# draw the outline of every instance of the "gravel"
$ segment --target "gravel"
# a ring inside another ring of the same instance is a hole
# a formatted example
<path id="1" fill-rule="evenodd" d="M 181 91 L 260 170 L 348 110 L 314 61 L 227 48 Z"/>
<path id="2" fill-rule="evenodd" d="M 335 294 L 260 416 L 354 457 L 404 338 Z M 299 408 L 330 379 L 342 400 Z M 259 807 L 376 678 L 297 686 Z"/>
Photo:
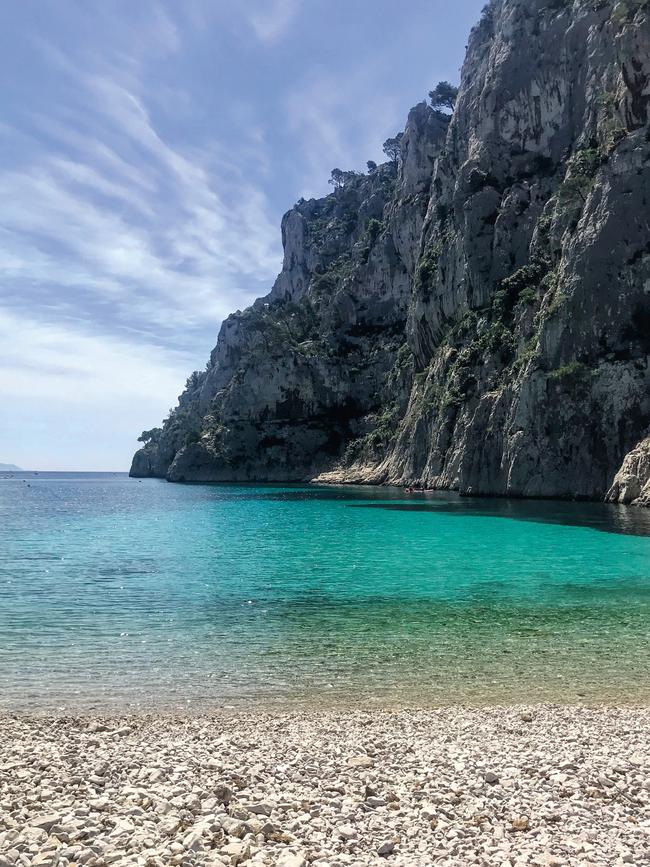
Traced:
<path id="1" fill-rule="evenodd" d="M 125 718 L 0 715 L 0 867 L 26 865 L 106 867 L 188 865 L 273 865 L 277 867 L 337 867 L 341 865 L 494 865 L 498 867 L 582 865 L 646 865 L 650 863 L 650 709 L 539 707 L 436 710 L 214 713 L 198 716 L 151 715 Z"/>

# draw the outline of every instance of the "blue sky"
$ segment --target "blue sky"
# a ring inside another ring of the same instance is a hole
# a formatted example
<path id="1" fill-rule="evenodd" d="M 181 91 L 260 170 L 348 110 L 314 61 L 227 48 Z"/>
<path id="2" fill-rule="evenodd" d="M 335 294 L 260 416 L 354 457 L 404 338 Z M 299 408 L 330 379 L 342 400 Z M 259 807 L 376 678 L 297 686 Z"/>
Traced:
<path id="1" fill-rule="evenodd" d="M 281 263 L 280 218 L 298 198 L 327 194 L 331 167 L 364 169 L 367 159 L 381 160 L 381 142 L 404 126 L 407 111 L 440 79 L 457 81 L 469 29 L 479 16 L 483 0 L 410 0 L 406 7 L 384 0 L 24 0 L 0 5 L 0 69 L 4 107 L 0 119 L 0 398 L 0 460 L 32 469 L 126 470 L 140 430 L 160 424 L 192 369 L 203 369 L 223 318 L 269 290 Z"/>

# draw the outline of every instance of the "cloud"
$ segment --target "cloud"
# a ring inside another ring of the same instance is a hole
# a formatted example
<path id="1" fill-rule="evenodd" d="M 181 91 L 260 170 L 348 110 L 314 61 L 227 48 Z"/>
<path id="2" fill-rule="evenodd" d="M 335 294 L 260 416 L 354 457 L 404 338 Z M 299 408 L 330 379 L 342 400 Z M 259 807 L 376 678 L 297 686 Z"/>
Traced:
<path id="1" fill-rule="evenodd" d="M 28 395 L 34 400 L 54 399 L 66 405 L 75 404 L 90 408 L 128 401 L 150 399 L 152 395 L 163 393 L 172 396 L 178 393 L 194 361 L 190 353 L 171 350 L 165 346 L 142 342 L 133 342 L 87 330 L 81 323 L 72 321 L 49 322 L 31 318 L 0 308 L 0 376 L 3 398 L 10 399 Z"/>
<path id="2" fill-rule="evenodd" d="M 196 360 L 188 353 L 172 351 L 167 347 L 103 335 L 89 331 L 79 323 L 72 321 L 53 323 L 18 315 L 0 307 L 0 378 L 4 408 L 0 422 L 0 454 L 11 454 L 18 465 L 36 469 L 90 469 L 119 470 L 127 468 L 140 430 L 158 424 L 181 389 Z"/>
<path id="3" fill-rule="evenodd" d="M 257 38 L 264 43 L 273 43 L 280 39 L 286 32 L 292 23 L 301 6 L 301 0 L 263 0 L 263 2 L 247 3 L 245 13 L 252 28 Z"/>
<path id="4" fill-rule="evenodd" d="M 0 172 L 0 195 L 3 201 L 4 258 L 10 267 L 8 274 L 18 296 L 24 287 L 38 284 L 47 296 L 47 286 L 75 288 L 111 301 L 117 320 L 132 321 L 134 316 L 155 326 L 195 326 L 222 318 L 247 295 L 250 301 L 264 281 L 269 287 L 280 263 L 280 239 L 265 196 L 217 149 L 184 148 L 168 143 L 155 127 L 145 103 L 146 92 L 108 75 L 93 72 L 77 75 L 85 106 L 95 107 L 62 120 L 43 116 L 33 119 L 40 133 L 47 133 L 53 145 L 44 150 L 34 137 L 32 156 Z M 24 141 L 24 131 L 15 134 Z"/>
<path id="5" fill-rule="evenodd" d="M 0 452 L 23 466 L 111 469 L 127 467 L 139 430 L 159 424 L 193 368 L 204 366 L 222 318 L 269 291 L 283 259 L 278 218 L 257 178 L 267 177 L 271 166 L 265 127 L 254 111 L 230 127 L 220 119 L 205 124 L 206 94 L 197 84 L 191 58 L 194 42 L 204 44 L 217 24 L 217 10 L 211 3 L 188 1 L 188 8 L 151 0 L 136 4 L 128 20 L 97 0 L 89 0 L 73 14 L 64 9 L 50 27 L 36 26 L 25 31 L 36 61 L 23 89 L 2 120 L 3 158 L 0 168 L 0 267 L 3 277 L 0 317 L 0 393 L 6 410 L 0 419 Z M 246 6 L 246 17 L 232 16 L 262 41 L 273 42 L 287 30 L 299 3 L 280 0 L 270 6 Z M 200 33 L 194 28 L 202 21 L 211 27 Z"/>
<path id="6" fill-rule="evenodd" d="M 284 109 L 288 127 L 301 151 L 301 161 L 304 168 L 304 195 L 322 195 L 325 191 L 329 171 L 336 166 L 345 169 L 365 169 L 365 163 L 358 164 L 359 154 L 365 154 L 364 159 L 381 159 L 381 144 L 387 136 L 395 133 L 394 118 L 400 116 L 403 110 L 395 95 L 385 94 L 374 83 L 382 78 L 378 74 L 375 63 L 368 62 L 353 70 L 336 71 L 316 69 L 300 81 L 287 95 L 284 102 Z"/>
<path id="7" fill-rule="evenodd" d="M 164 54 L 172 54 L 178 52 L 182 46 L 182 40 L 176 25 L 163 5 L 154 2 L 151 12 L 147 17 L 147 29 L 149 34 L 149 38 L 147 44 L 154 45 L 157 51 Z"/>

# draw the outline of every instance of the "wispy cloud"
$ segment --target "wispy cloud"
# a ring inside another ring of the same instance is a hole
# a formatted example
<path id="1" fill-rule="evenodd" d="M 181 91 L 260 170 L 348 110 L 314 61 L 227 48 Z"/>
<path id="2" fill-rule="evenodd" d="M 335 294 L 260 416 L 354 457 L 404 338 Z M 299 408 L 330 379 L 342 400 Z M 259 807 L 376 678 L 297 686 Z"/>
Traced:
<path id="1" fill-rule="evenodd" d="M 245 13 L 252 29 L 259 40 L 264 43 L 273 43 L 282 37 L 291 25 L 301 6 L 301 0 L 265 0 L 253 2 L 249 1 L 245 7 Z"/>
<path id="2" fill-rule="evenodd" d="M 11 275 L 18 293 L 22 282 L 43 284 L 73 287 L 108 297 L 115 303 L 116 317 L 128 320 L 139 314 L 153 324 L 192 324 L 210 317 L 216 321 L 228 313 L 240 298 L 247 277 L 255 284 L 266 280 L 269 284 L 279 265 L 279 237 L 264 194 L 239 174 L 226 156 L 193 148 L 190 152 L 168 143 L 154 126 L 142 95 L 117 79 L 95 73 L 78 76 L 85 103 L 97 108 L 64 123 L 56 118 L 37 118 L 40 131 L 47 131 L 58 147 L 40 153 L 36 141 L 33 159 L 0 172 L 0 195 L 7 206 L 3 208 L 4 252 L 13 262 Z"/>
<path id="3" fill-rule="evenodd" d="M 169 401 L 180 391 L 194 360 L 189 353 L 171 351 L 168 347 L 151 343 L 130 341 L 88 330 L 82 323 L 71 321 L 50 322 L 15 314 L 0 307 L 0 380 L 3 384 L 3 396 L 10 399 L 28 394 L 32 400 L 55 399 L 65 404 L 76 403 L 93 410 L 102 405 L 114 408 L 114 401 L 150 400 L 153 395 L 166 392 Z"/>
<path id="4" fill-rule="evenodd" d="M 301 163 L 304 167 L 304 179 L 305 195 L 323 194 L 326 175 L 324 168 L 360 169 L 366 166 L 358 164 L 360 152 L 366 159 L 381 159 L 381 144 L 387 136 L 395 133 L 394 118 L 403 113 L 394 95 L 384 94 L 374 86 L 374 80 L 378 78 L 374 62 L 368 62 L 354 71 L 343 71 L 316 69 L 299 81 L 287 95 L 284 106 L 287 123 L 301 152 Z"/>
<path id="5" fill-rule="evenodd" d="M 159 423 L 193 368 L 204 366 L 222 318 L 269 290 L 282 260 L 277 216 L 256 179 L 267 171 L 263 127 L 250 123 L 237 151 L 220 135 L 229 131 L 218 126 L 199 134 L 195 126 L 202 109 L 188 79 L 160 75 L 160 64 L 185 62 L 187 27 L 183 30 L 183 11 L 169 3 L 142 0 L 125 19 L 92 0 L 66 23 L 93 36 L 66 46 L 64 29 L 58 41 L 34 32 L 28 36 L 42 66 L 35 100 L 3 117 L 0 175 L 0 268 L 3 280 L 0 314 L 0 392 L 8 410 L 0 421 L 0 451 L 27 465 L 36 465 L 39 451 L 60 452 L 60 466 L 83 465 L 82 453 L 88 452 L 87 466 L 100 467 L 99 443 L 105 442 L 113 463 L 126 464 L 140 429 Z M 288 25 L 292 12 L 283 3 L 251 22 L 258 39 L 274 39 Z"/>
<path id="6" fill-rule="evenodd" d="M 0 454 L 9 454 L 22 466 L 35 469 L 126 469 L 138 432 L 162 419 L 196 360 L 185 353 L 170 351 L 169 347 L 121 339 L 88 331 L 81 323 L 41 321 L 0 309 L 0 380 L 2 384 L 3 412 L 0 417 Z"/>

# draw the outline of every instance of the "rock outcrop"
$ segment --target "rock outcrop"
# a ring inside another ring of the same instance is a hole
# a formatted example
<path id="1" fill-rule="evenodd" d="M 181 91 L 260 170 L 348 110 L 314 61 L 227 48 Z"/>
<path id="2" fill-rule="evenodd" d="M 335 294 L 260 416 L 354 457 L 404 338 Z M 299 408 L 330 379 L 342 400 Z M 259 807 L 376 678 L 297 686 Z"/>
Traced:
<path id="1" fill-rule="evenodd" d="M 225 321 L 206 371 L 192 375 L 175 411 L 135 455 L 131 474 L 164 476 L 172 480 L 305 480 L 425 485 L 487 495 L 604 498 L 627 454 L 631 453 L 620 472 L 641 472 L 645 464 L 633 456 L 650 423 L 650 4 L 636 0 L 492 0 L 470 37 L 458 99 L 451 120 L 422 103 L 410 112 L 398 165 L 386 164 L 366 176 L 346 172 L 340 188 L 323 200 L 300 201 L 283 219 L 284 266 L 270 294 Z"/>
<path id="2" fill-rule="evenodd" d="M 646 506 L 650 506 L 650 437 L 647 437 L 634 449 L 626 456 L 621 468 L 615 477 L 612 486 L 605 497 L 608 502 Z"/>

